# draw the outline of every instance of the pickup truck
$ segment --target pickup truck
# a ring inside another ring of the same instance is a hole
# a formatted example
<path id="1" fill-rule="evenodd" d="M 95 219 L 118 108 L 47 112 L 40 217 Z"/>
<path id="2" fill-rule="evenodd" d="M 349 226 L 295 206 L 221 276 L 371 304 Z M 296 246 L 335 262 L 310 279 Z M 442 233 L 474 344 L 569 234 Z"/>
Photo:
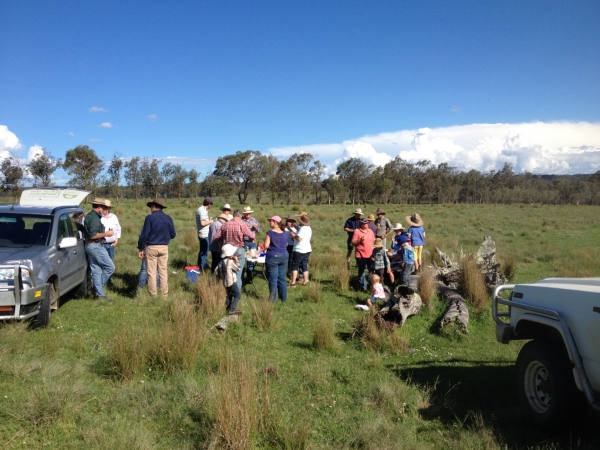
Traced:
<path id="1" fill-rule="evenodd" d="M 492 301 L 492 315 L 496 325 L 496 340 L 506 345 L 513 340 L 530 340 L 522 348 L 518 356 L 516 365 L 517 391 L 521 404 L 528 409 L 535 422 L 547 427 L 559 426 L 571 422 L 583 410 L 587 409 L 585 399 L 592 410 L 600 411 L 600 303 L 600 278 L 547 278 L 532 284 L 500 285 L 494 291 Z"/>
<path id="2" fill-rule="evenodd" d="M 92 285 L 83 239 L 78 230 L 79 225 L 74 218 L 84 212 L 78 205 L 90 192 L 68 189 L 24 189 L 18 204 L 0 205 L 0 320 L 30 319 L 34 327 L 44 327 L 49 324 L 51 311 L 57 309 L 62 296 L 71 291 L 82 297 L 87 295 Z"/>

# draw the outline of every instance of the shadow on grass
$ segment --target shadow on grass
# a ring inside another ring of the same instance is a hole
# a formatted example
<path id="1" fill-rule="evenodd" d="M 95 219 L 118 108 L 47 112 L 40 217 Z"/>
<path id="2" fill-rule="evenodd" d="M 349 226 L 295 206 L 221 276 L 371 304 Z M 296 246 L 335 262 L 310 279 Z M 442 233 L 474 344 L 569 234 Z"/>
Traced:
<path id="1" fill-rule="evenodd" d="M 115 272 L 111 278 L 117 280 L 117 279 L 121 281 L 121 283 L 111 283 L 110 288 L 111 290 L 124 297 L 130 298 L 134 298 L 137 293 L 138 279 L 138 275 L 129 272 L 119 273 Z"/>
<path id="2" fill-rule="evenodd" d="M 487 427 L 492 430 L 497 439 L 511 448 L 523 448 L 552 442 L 560 447 L 588 449 L 600 448 L 599 418 L 585 413 L 574 427 L 569 429 L 548 431 L 535 425 L 519 405 L 515 384 L 515 367 L 513 361 L 501 362 L 492 364 L 487 361 L 471 361 L 454 359 L 441 364 L 437 361 L 424 361 L 416 365 L 395 364 L 387 366 L 394 374 L 406 382 L 430 390 L 430 405 L 418 411 L 425 420 L 438 420 L 448 425 L 459 423 L 463 426 L 478 426 L 472 422 L 479 414 Z"/>

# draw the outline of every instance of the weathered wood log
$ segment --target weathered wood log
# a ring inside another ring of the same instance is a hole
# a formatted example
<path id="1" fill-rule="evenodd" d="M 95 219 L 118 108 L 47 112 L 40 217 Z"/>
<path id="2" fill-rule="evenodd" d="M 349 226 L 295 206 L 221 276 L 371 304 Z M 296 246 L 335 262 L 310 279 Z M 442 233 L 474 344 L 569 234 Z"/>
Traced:
<path id="1" fill-rule="evenodd" d="M 215 330 L 223 331 L 226 331 L 229 325 L 230 324 L 239 321 L 241 316 L 237 315 L 226 315 L 220 320 L 212 327 L 209 329 L 209 333 Z"/>
<path id="2" fill-rule="evenodd" d="M 392 296 L 388 302 L 386 302 L 376 316 L 376 318 L 390 323 L 394 323 L 400 326 L 403 326 L 407 318 L 417 314 L 420 310 L 422 306 L 422 300 L 418 293 L 408 286 L 401 285 L 396 287 Z"/>
<path id="3" fill-rule="evenodd" d="M 464 298 L 456 291 L 448 287 L 441 283 L 437 283 L 437 287 L 440 294 L 448 303 L 447 309 L 441 318 L 440 323 L 441 328 L 443 328 L 449 324 L 455 322 L 459 323 L 462 327 L 464 332 L 468 333 L 469 312 Z"/>

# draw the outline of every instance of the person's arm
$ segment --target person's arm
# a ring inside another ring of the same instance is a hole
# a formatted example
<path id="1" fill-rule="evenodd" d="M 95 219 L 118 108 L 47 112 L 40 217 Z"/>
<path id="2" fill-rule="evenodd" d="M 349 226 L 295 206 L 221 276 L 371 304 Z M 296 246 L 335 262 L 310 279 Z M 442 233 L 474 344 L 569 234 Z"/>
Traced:
<path id="1" fill-rule="evenodd" d="M 264 246 L 266 251 L 269 247 L 270 245 L 270 237 L 268 233 L 267 234 L 265 238 L 265 241 Z"/>
<path id="2" fill-rule="evenodd" d="M 356 247 L 357 246 L 364 240 L 364 235 L 360 235 L 359 237 L 358 231 L 355 231 L 352 238 L 351 244 Z"/>
<path id="3" fill-rule="evenodd" d="M 242 225 L 242 229 L 243 235 L 244 235 L 248 237 L 250 241 L 253 241 L 255 238 L 255 233 L 252 232 L 246 224 L 245 223 L 243 227 Z"/>
<path id="4" fill-rule="evenodd" d="M 140 235 L 138 241 L 138 245 L 137 247 L 139 251 L 143 253 L 147 245 L 147 241 L 150 228 L 150 221 L 151 215 L 148 215 L 145 219 L 143 227 L 140 233 Z"/>
<path id="5" fill-rule="evenodd" d="M 260 233 L 260 223 L 255 218 L 254 223 L 254 232 L 256 233 Z"/>

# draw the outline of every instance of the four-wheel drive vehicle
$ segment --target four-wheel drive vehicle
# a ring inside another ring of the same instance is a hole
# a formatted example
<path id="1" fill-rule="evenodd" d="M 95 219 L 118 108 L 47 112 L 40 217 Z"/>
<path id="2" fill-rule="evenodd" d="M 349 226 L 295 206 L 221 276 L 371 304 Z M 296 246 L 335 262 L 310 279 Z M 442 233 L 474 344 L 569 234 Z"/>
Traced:
<path id="1" fill-rule="evenodd" d="M 77 205 L 90 193 L 86 191 L 59 189 L 30 189 L 23 192 L 19 205 L 0 205 L 0 320 L 21 319 L 32 319 L 34 326 L 48 326 L 50 318 L 50 312 L 58 307 L 60 297 L 70 291 L 77 290 L 76 294 L 83 296 L 87 295 L 91 284 L 84 244 L 73 215 L 84 211 Z"/>
<path id="2" fill-rule="evenodd" d="M 549 278 L 530 284 L 498 286 L 493 293 L 492 312 L 496 325 L 496 339 L 505 345 L 512 340 L 532 340 L 523 346 L 517 360 L 517 391 L 520 401 L 529 411 L 535 421 L 548 427 L 568 423 L 587 407 L 581 392 L 593 410 L 600 411 L 600 304 L 600 278 L 569 279 L 565 278 Z M 501 297 L 502 291 L 511 291 L 508 300 Z"/>

